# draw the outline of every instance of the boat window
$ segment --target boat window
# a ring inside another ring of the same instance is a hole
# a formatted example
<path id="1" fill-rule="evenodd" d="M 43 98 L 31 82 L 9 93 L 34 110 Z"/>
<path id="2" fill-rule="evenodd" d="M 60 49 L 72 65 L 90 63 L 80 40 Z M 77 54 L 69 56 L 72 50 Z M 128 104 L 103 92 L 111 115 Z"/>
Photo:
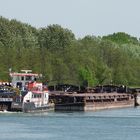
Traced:
<path id="1" fill-rule="evenodd" d="M 41 98 L 41 94 L 34 94 L 33 93 L 32 98 Z"/>
<path id="2" fill-rule="evenodd" d="M 16 80 L 19 81 L 20 80 L 19 76 L 16 76 Z"/>
<path id="3" fill-rule="evenodd" d="M 22 75 L 21 80 L 24 81 L 24 76 L 23 77 Z"/>
<path id="4" fill-rule="evenodd" d="M 36 94 L 34 94 L 34 98 L 36 98 Z"/>
<path id="5" fill-rule="evenodd" d="M 26 79 L 27 81 L 32 80 L 31 76 L 26 76 Z"/>

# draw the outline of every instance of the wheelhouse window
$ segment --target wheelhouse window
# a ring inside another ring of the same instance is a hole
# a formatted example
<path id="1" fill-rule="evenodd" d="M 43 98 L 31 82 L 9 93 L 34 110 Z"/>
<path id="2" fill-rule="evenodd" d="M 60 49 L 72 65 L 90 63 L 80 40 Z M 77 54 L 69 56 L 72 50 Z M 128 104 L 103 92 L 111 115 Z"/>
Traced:
<path id="1" fill-rule="evenodd" d="M 26 81 L 28 81 L 32 80 L 32 77 L 30 76 L 26 76 Z"/>
<path id="2" fill-rule="evenodd" d="M 15 78 L 18 82 L 20 80 L 19 76 L 16 76 Z"/>
<path id="3" fill-rule="evenodd" d="M 21 80 L 24 81 L 24 76 L 23 77 L 22 75 Z"/>
<path id="4" fill-rule="evenodd" d="M 41 94 L 34 94 L 33 93 L 32 98 L 41 98 Z"/>

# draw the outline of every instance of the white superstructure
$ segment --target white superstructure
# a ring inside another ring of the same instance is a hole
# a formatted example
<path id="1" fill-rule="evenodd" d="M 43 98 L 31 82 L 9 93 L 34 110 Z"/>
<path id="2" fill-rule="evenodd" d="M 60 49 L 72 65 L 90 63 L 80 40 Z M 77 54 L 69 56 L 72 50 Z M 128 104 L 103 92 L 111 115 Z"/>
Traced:
<path id="1" fill-rule="evenodd" d="M 39 76 L 39 74 L 37 74 L 31 73 L 31 70 L 21 70 L 21 73 L 15 73 L 17 72 L 10 73 L 11 79 L 11 85 L 15 88 L 19 88 L 24 90 L 27 86 L 29 82 L 36 81 L 36 80 Z"/>

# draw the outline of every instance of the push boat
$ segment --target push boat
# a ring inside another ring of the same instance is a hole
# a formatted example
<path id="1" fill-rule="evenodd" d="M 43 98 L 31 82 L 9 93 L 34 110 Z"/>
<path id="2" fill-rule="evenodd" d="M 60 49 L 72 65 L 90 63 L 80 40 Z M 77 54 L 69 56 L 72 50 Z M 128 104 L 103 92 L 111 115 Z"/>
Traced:
<path id="1" fill-rule="evenodd" d="M 47 88 L 44 88 L 42 84 L 43 83 L 39 83 L 33 82 L 35 83 L 29 83 L 29 88 L 27 93 L 24 97 L 23 99 L 22 110 L 24 112 L 31 112 L 42 111 L 46 111 L 50 109 L 51 109 L 51 107 L 49 103 L 49 97 L 48 93 L 49 95 Z"/>
<path id="2" fill-rule="evenodd" d="M 34 112 L 47 111 L 53 108 L 53 104 L 49 104 L 49 95 L 48 91 L 47 86 L 44 86 L 41 82 L 37 82 L 37 78 L 38 80 L 40 76 L 39 74 L 32 73 L 32 71 L 30 70 L 22 70 L 21 73 L 15 73 L 10 72 L 11 82 L 11 84 L 7 85 L 1 85 L 0 96 L 0 111 L 6 111 L 4 110 L 11 111 L 15 111 L 30 112 Z"/>

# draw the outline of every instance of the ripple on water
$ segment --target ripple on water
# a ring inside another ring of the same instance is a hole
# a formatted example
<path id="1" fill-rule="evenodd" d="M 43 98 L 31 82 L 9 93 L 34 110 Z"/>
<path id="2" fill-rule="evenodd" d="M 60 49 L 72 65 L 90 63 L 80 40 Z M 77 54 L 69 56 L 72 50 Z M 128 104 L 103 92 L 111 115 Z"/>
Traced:
<path id="1" fill-rule="evenodd" d="M 140 109 L 139 107 L 137 108 L 131 108 L 119 109 L 105 110 L 93 112 L 55 112 L 35 113 L 18 113 L 0 112 L 0 140 L 45 140 L 49 139 L 58 140 L 84 140 L 86 139 L 91 140 L 95 139 L 96 140 L 125 140 L 123 139 L 132 140 L 139 140 L 140 136 Z"/>

